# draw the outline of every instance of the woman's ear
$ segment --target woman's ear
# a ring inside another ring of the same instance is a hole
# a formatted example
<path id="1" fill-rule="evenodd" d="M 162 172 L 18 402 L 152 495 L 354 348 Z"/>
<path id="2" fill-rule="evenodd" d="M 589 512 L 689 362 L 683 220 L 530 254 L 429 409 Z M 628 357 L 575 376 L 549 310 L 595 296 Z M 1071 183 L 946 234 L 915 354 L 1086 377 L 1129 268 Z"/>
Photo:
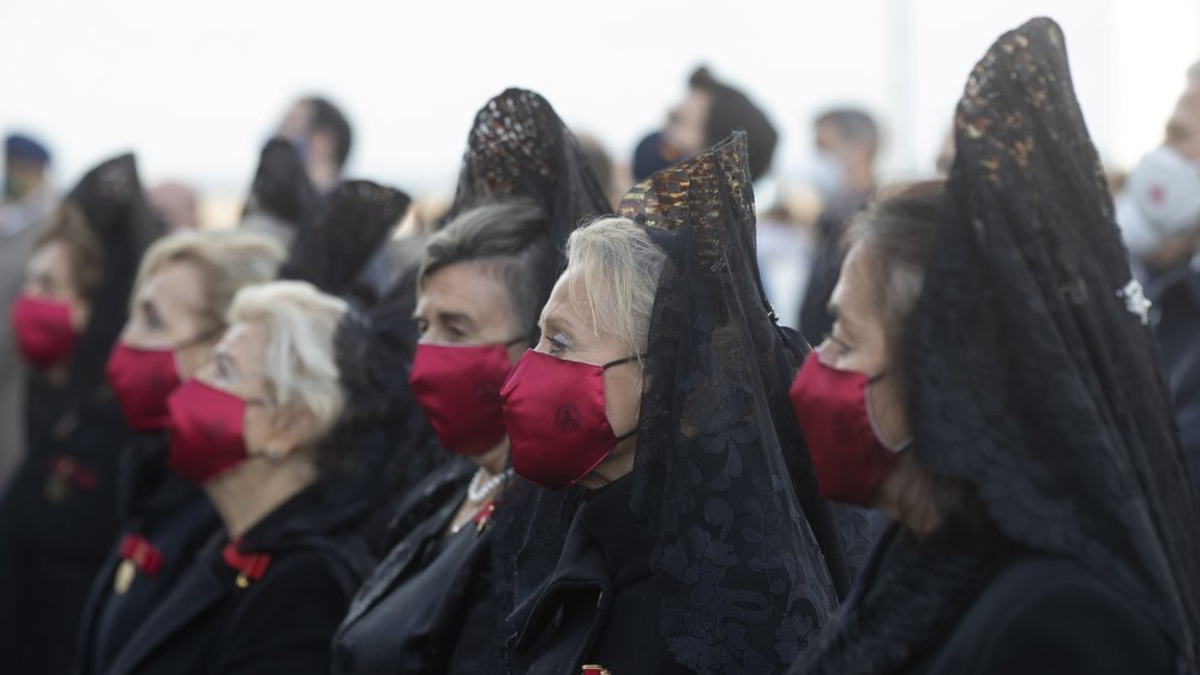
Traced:
<path id="1" fill-rule="evenodd" d="M 274 417 L 266 446 L 276 456 L 272 459 L 282 459 L 290 456 L 314 436 L 316 428 L 316 420 L 311 411 L 302 407 L 290 407 L 279 410 Z"/>

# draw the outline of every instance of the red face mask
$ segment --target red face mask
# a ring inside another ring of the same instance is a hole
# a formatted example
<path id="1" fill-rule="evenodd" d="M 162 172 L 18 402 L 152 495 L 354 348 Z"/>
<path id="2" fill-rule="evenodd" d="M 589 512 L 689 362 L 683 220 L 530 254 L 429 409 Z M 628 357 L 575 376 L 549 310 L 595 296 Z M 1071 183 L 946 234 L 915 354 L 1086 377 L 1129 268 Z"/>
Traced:
<path id="1" fill-rule="evenodd" d="M 66 363 L 71 355 L 77 336 L 71 323 L 70 306 L 64 302 L 41 299 L 22 293 L 12 308 L 12 320 L 18 345 L 25 360 L 35 368 L 44 369 Z"/>
<path id="2" fill-rule="evenodd" d="M 168 396 L 181 384 L 176 359 L 176 352 L 172 349 L 138 349 L 118 342 L 111 353 L 106 369 L 106 374 L 129 428 L 139 431 L 148 431 L 168 428 L 171 420 L 167 402 Z"/>
<path id="3" fill-rule="evenodd" d="M 418 344 L 409 381 L 410 387 L 445 449 L 460 455 L 477 456 L 495 448 L 505 436 L 505 430 L 500 390 L 513 367 L 507 352 L 507 346 L 523 342 L 523 338 L 502 345 L 454 346 L 423 343 Z"/>
<path id="4" fill-rule="evenodd" d="M 517 474 L 547 489 L 560 490 L 572 485 L 592 471 L 610 454 L 618 442 L 633 435 L 637 428 L 618 438 L 611 427 L 606 414 L 604 387 L 604 370 L 633 361 L 635 356 L 599 366 L 560 359 L 529 349 L 518 363 L 501 390 L 504 419 L 509 435 L 513 468 Z"/>
<path id="5" fill-rule="evenodd" d="M 193 378 L 177 388 L 167 399 L 171 436 L 168 462 L 175 471 L 194 484 L 201 485 L 236 466 L 248 458 L 243 432 L 246 406 L 260 404 L 256 401 L 247 401 Z"/>
<path id="6" fill-rule="evenodd" d="M 819 352 L 813 351 L 807 358 L 789 392 L 795 412 L 802 428 L 812 460 L 820 494 L 823 498 L 855 505 L 870 506 L 884 480 L 891 472 L 908 442 L 895 449 L 890 448 L 881 441 L 870 410 L 868 388 L 874 380 L 860 373 L 835 369 L 820 362 Z"/>

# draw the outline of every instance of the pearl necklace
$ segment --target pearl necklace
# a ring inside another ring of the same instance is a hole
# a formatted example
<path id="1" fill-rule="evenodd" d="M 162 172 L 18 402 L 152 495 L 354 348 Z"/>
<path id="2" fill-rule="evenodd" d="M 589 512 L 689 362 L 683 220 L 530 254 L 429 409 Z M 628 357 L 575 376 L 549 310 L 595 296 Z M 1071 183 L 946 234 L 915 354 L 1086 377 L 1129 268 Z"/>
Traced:
<path id="1" fill-rule="evenodd" d="M 476 504 L 481 503 L 499 487 L 512 473 L 512 468 L 508 469 L 486 480 L 481 482 L 481 478 L 486 474 L 486 470 L 481 467 L 476 473 L 468 487 L 467 497 L 469 502 Z"/>

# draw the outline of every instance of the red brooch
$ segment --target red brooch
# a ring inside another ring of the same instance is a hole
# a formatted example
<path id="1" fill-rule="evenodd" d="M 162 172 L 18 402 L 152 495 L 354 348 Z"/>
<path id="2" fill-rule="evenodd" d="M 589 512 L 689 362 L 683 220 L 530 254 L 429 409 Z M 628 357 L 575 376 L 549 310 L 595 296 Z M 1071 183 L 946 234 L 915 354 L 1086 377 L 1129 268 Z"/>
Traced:
<path id="1" fill-rule="evenodd" d="M 246 589 L 252 581 L 257 581 L 261 579 L 270 563 L 270 555 L 263 554 L 242 553 L 239 548 L 243 540 L 239 537 L 228 544 L 224 549 L 222 555 L 224 562 L 239 573 L 234 584 L 240 589 Z"/>
<path id="2" fill-rule="evenodd" d="M 476 534 L 481 533 L 485 529 L 496 509 L 497 504 L 494 499 L 486 504 L 476 513 L 471 522 L 476 525 Z"/>
<path id="3" fill-rule="evenodd" d="M 45 487 L 45 495 L 51 502 L 62 502 L 69 498 L 71 486 L 84 492 L 89 491 L 95 488 L 98 481 L 96 474 L 78 463 L 70 457 L 56 456 L 50 459 L 47 480 Z"/>
<path id="4" fill-rule="evenodd" d="M 122 540 L 120 547 L 121 562 L 118 566 L 114 579 L 114 591 L 119 595 L 123 594 L 128 591 L 138 572 L 150 577 L 156 576 L 161 569 L 163 562 L 161 552 L 148 540 L 139 534 L 129 533 Z"/>

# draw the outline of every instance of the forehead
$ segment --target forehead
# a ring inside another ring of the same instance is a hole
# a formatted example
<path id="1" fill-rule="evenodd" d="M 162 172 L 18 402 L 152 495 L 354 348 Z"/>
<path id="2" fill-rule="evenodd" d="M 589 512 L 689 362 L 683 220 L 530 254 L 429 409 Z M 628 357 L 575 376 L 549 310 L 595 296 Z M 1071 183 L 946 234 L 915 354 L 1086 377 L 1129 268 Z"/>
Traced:
<path id="1" fill-rule="evenodd" d="M 421 314 L 452 312 L 464 314 L 477 321 L 510 318 L 513 313 L 511 299 L 507 289 L 487 261 L 472 261 L 449 265 L 436 271 L 427 278 L 418 299 L 417 312 Z"/>
<path id="2" fill-rule="evenodd" d="M 863 244 L 854 244 L 848 252 L 840 273 L 839 278 L 831 297 L 831 304 L 837 307 L 839 318 L 852 322 L 859 321 L 876 314 L 875 307 L 876 291 L 875 276 L 872 272 L 873 259 Z"/>
<path id="3" fill-rule="evenodd" d="M 59 239 L 54 239 L 34 251 L 27 264 L 28 268 L 32 271 L 66 271 L 69 265 L 69 244 Z"/>
<path id="4" fill-rule="evenodd" d="M 139 293 L 139 299 L 157 301 L 165 308 L 174 309 L 180 306 L 192 310 L 200 310 L 203 304 L 203 279 L 200 271 L 195 264 L 185 260 L 168 262 L 147 277 Z"/>
<path id="5" fill-rule="evenodd" d="M 242 365 L 261 363 L 265 354 L 269 337 L 267 329 L 262 323 L 253 321 L 239 321 L 232 324 L 224 335 L 217 348 L 218 352 L 233 359 Z"/>

